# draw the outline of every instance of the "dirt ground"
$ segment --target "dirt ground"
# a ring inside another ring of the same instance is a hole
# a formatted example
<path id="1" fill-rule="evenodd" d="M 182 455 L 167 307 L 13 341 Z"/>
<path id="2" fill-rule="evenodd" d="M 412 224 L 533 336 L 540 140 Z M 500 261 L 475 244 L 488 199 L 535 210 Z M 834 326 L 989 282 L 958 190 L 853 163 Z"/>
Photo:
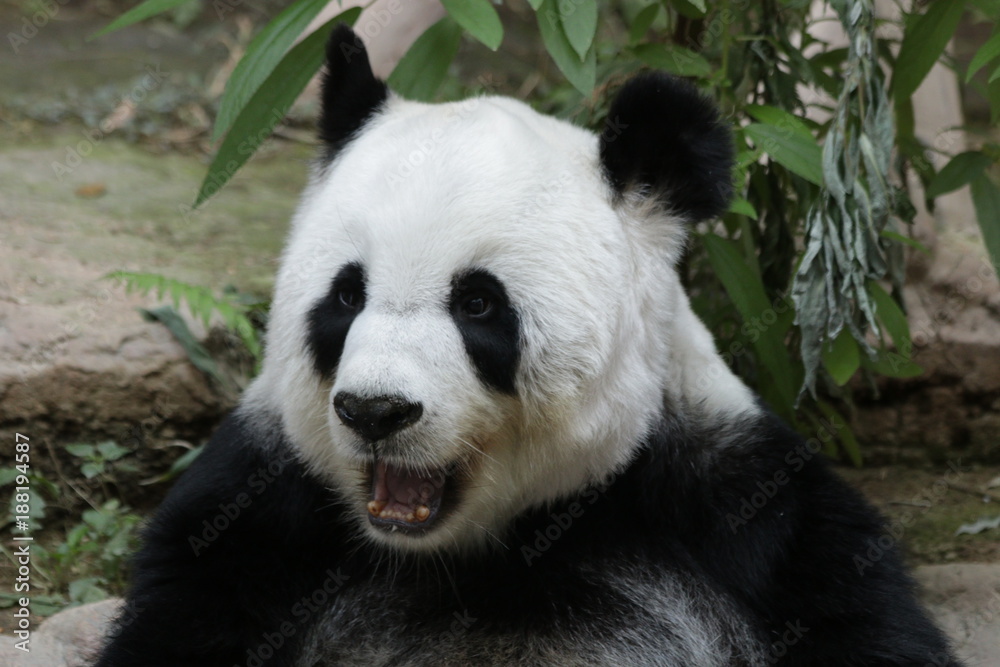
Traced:
<path id="1" fill-rule="evenodd" d="M 955 461 L 950 467 L 921 469 L 898 466 L 884 466 L 856 469 L 841 466 L 838 471 L 844 478 L 861 491 L 886 515 L 891 530 L 900 530 L 908 557 L 913 565 L 959 562 L 1000 562 L 1000 529 L 991 529 L 975 534 L 955 534 L 960 526 L 982 519 L 990 519 L 1000 516 L 1000 466 L 965 465 Z M 996 488 L 989 489 L 991 482 Z"/>

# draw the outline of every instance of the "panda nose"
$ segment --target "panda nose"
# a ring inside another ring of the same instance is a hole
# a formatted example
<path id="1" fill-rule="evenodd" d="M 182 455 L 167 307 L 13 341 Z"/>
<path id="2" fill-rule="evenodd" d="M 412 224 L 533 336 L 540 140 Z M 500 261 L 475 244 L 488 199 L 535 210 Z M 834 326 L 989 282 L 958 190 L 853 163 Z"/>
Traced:
<path id="1" fill-rule="evenodd" d="M 400 396 L 381 396 L 368 398 L 345 392 L 338 392 L 333 399 L 334 408 L 342 423 L 355 431 L 369 441 L 379 440 L 415 422 L 422 416 L 422 404 L 410 402 Z"/>

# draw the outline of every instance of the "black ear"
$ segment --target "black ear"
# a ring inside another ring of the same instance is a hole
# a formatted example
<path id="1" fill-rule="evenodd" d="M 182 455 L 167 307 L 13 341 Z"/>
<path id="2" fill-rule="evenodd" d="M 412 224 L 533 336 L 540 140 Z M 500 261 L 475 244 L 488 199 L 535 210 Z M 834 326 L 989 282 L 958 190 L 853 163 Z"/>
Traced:
<path id="1" fill-rule="evenodd" d="M 600 158 L 607 177 L 619 197 L 632 190 L 638 190 L 661 201 L 668 210 L 692 221 L 716 217 L 727 209 L 732 192 L 731 171 L 733 160 L 732 138 L 728 127 L 721 121 L 717 107 L 687 82 L 659 72 L 650 72 L 637 75 L 622 87 L 611 107 L 600 142 Z"/>
<path id="2" fill-rule="evenodd" d="M 336 154 L 383 104 L 387 98 L 388 90 L 385 84 L 374 76 L 365 46 L 349 26 L 340 24 L 332 32 L 326 46 L 326 70 L 322 87 L 322 105 L 319 123 L 319 136 L 325 145 L 325 161 L 332 160 Z"/>

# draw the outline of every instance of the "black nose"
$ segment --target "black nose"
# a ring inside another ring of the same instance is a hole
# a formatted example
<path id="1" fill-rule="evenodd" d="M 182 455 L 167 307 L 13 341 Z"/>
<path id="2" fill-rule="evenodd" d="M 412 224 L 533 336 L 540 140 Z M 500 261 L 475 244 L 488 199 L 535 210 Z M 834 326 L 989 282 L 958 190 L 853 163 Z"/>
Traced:
<path id="1" fill-rule="evenodd" d="M 369 441 L 379 440 L 417 421 L 422 416 L 422 404 L 412 403 L 398 396 L 361 397 L 351 393 L 338 392 L 333 399 L 334 408 L 342 423 L 355 431 Z"/>

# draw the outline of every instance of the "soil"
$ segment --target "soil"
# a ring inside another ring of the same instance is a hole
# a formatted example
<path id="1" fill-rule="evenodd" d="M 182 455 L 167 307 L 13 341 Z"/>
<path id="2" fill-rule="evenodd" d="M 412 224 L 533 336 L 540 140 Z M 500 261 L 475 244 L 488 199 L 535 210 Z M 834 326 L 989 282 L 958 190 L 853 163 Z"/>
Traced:
<path id="1" fill-rule="evenodd" d="M 842 468 L 838 471 L 846 480 L 865 494 L 887 517 L 890 531 L 900 531 L 909 561 L 914 565 L 960 562 L 1000 562 L 1000 529 L 991 529 L 975 534 L 955 534 L 960 526 L 982 519 L 1000 517 L 1000 466 L 965 465 L 957 461 L 945 467 L 920 469 L 902 466 L 885 466 L 866 468 Z M 988 490 L 991 482 L 998 487 Z"/>

